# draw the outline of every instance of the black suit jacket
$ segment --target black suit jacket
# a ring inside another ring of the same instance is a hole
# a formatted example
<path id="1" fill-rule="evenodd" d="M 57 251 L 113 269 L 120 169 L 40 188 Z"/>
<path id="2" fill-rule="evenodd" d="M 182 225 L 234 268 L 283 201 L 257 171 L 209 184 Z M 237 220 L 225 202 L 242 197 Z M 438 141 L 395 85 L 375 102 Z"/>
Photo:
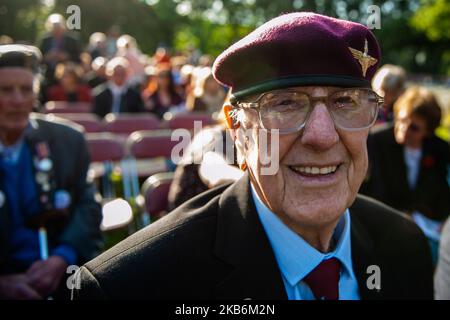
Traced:
<path id="1" fill-rule="evenodd" d="M 73 34 L 65 33 L 62 39 L 62 49 L 69 57 L 69 61 L 76 62 L 80 62 L 81 47 L 78 39 Z M 53 36 L 51 34 L 47 34 L 41 41 L 39 47 L 41 51 L 44 56 L 52 49 L 53 40 Z"/>
<path id="2" fill-rule="evenodd" d="M 57 228 L 50 227 L 48 232 L 50 248 L 63 243 L 71 246 L 77 251 L 79 258 L 79 263 L 83 263 L 98 255 L 102 244 L 102 235 L 100 231 L 100 223 L 102 218 L 100 205 L 94 198 L 95 191 L 94 186 L 86 181 L 87 173 L 90 161 L 87 146 L 82 133 L 62 123 L 57 123 L 46 121 L 44 116 L 33 114 L 29 117 L 33 129 L 26 135 L 26 142 L 33 153 L 37 143 L 46 142 L 50 150 L 50 158 L 53 162 L 55 190 L 65 190 L 70 193 L 72 199 L 67 216 L 61 216 L 60 223 Z M 0 209 L 0 274 L 12 272 L 9 258 L 10 254 L 9 241 L 9 218 L 8 203 L 6 202 Z"/>
<path id="3" fill-rule="evenodd" d="M 88 263 L 79 270 L 80 290 L 75 289 L 72 293 L 75 299 L 171 299 L 175 298 L 204 299 L 287 299 L 283 281 L 268 239 L 258 217 L 249 188 L 249 179 L 248 174 L 230 186 L 222 186 L 201 194 Z M 431 299 L 433 294 L 431 259 L 426 239 L 415 224 L 387 206 L 365 197 L 358 197 L 350 209 L 352 254 L 354 269 L 359 284 L 360 294 L 363 299 Z M 369 290 L 365 284 L 369 276 L 366 271 L 370 265 L 378 265 L 381 270 L 381 291 Z"/>
<path id="4" fill-rule="evenodd" d="M 447 180 L 447 167 L 449 163 L 449 147 L 447 143 L 434 136 L 425 140 L 422 149 L 422 159 L 417 182 L 414 190 L 409 187 L 407 179 L 407 169 L 404 159 L 403 146 L 398 144 L 395 140 L 392 124 L 384 127 L 380 127 L 369 135 L 368 142 L 369 160 L 370 164 L 367 179 L 362 188 L 362 192 L 404 212 L 411 212 L 418 210 L 430 218 L 443 221 L 450 213 L 450 191 Z"/>
<path id="5" fill-rule="evenodd" d="M 107 83 L 104 83 L 95 88 L 93 93 L 94 101 L 93 112 L 100 117 L 104 117 L 106 115 L 111 112 L 112 108 L 113 99 L 111 90 L 108 87 Z M 122 95 L 121 102 L 120 113 L 132 113 L 143 112 L 144 108 L 140 94 L 135 90 L 129 87 L 126 92 Z"/>

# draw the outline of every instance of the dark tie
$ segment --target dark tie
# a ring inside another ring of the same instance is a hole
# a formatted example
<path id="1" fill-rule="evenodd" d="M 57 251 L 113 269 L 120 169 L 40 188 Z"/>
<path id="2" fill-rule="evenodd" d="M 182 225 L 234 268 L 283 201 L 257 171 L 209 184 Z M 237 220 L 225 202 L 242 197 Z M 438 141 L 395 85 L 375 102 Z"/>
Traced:
<path id="1" fill-rule="evenodd" d="M 340 262 L 336 258 L 332 258 L 323 261 L 312 271 L 302 280 L 309 286 L 317 300 L 338 300 L 339 296 L 339 287 L 338 287 L 340 272 Z"/>

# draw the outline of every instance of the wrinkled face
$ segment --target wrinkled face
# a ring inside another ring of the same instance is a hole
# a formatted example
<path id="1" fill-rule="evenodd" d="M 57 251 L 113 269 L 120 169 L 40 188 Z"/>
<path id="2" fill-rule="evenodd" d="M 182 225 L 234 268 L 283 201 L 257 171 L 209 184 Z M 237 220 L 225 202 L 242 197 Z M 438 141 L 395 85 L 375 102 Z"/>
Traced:
<path id="1" fill-rule="evenodd" d="M 405 145 L 406 147 L 415 148 L 421 148 L 423 141 L 427 135 L 427 128 L 425 119 L 424 118 L 413 113 L 409 115 L 405 110 L 401 110 L 398 114 L 395 120 L 394 130 L 395 138 L 397 143 Z"/>
<path id="2" fill-rule="evenodd" d="M 10 68 L 0 68 L 0 131 L 5 132 L 20 132 L 25 129 L 28 123 L 28 119 L 29 115 L 32 110 L 35 97 L 33 89 L 33 73 L 29 70 L 21 68 L 12 67 Z"/>
<path id="3" fill-rule="evenodd" d="M 289 226 L 320 227 L 337 221 L 341 215 L 353 202 L 367 171 L 368 162 L 366 142 L 369 129 L 365 129 L 357 131 L 346 131 L 336 128 L 325 103 L 320 101 L 315 104 L 304 128 L 299 132 L 287 134 L 279 136 L 279 168 L 274 175 L 263 175 L 261 168 L 261 153 L 257 151 L 262 147 L 258 135 L 259 124 L 256 113 L 245 112 L 244 126 L 251 128 L 252 138 L 246 141 L 243 134 L 243 125 L 234 131 L 237 136 L 236 145 L 240 154 L 244 157 L 251 174 L 253 185 L 267 206 L 275 213 Z M 310 86 L 301 88 L 303 92 L 309 93 L 311 97 L 325 96 L 340 88 L 334 87 L 324 87 Z M 267 138 L 269 151 L 274 148 L 270 138 Z"/>

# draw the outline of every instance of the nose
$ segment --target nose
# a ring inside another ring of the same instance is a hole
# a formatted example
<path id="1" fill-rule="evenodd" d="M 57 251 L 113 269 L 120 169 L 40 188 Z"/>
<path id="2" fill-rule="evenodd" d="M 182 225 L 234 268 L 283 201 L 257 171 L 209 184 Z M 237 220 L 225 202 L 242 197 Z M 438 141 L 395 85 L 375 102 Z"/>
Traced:
<path id="1" fill-rule="evenodd" d="M 339 141 L 339 136 L 334 124 L 334 122 L 325 104 L 321 103 L 316 105 L 312 111 L 306 124 L 305 125 L 301 138 L 301 143 L 317 151 L 323 151 L 329 149 Z"/>

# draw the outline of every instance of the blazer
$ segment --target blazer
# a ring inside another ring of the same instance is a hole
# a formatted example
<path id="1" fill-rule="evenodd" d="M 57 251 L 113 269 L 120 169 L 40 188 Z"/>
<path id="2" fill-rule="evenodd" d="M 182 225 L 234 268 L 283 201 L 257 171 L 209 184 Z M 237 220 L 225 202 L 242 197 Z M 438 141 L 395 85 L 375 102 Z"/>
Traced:
<path id="1" fill-rule="evenodd" d="M 57 227 L 49 227 L 48 232 L 48 239 L 50 248 L 63 243 L 69 245 L 76 250 L 81 264 L 98 255 L 102 245 L 102 235 L 100 229 L 100 225 L 102 217 L 100 204 L 95 199 L 95 190 L 93 185 L 86 180 L 90 160 L 87 146 L 82 133 L 66 125 L 59 123 L 46 121 L 44 116 L 33 113 L 30 117 L 32 129 L 26 136 L 25 140 L 33 154 L 37 144 L 43 142 L 47 143 L 50 150 L 50 158 L 53 162 L 55 190 L 64 190 L 70 193 L 71 203 L 68 209 L 68 216 L 62 214 Z M 0 209 L 0 274 L 5 270 L 9 270 L 9 258 L 10 254 L 8 245 L 9 233 L 9 220 L 8 203 L 6 202 Z"/>
<path id="2" fill-rule="evenodd" d="M 273 299 L 287 299 L 282 277 L 269 242 L 258 216 L 251 196 L 248 172 L 242 178 L 229 186 L 221 186 L 198 195 L 156 222 L 136 233 L 79 269 L 77 275 L 81 285 L 71 293 L 74 299 Z M 426 239 L 417 226 L 398 212 L 370 198 L 359 196 L 350 208 L 352 255 L 355 274 L 358 280 L 360 297 L 365 299 L 433 299 L 433 285 L 431 257 Z M 366 284 L 369 274 L 366 268 L 375 264 L 381 269 L 381 290 L 370 290 Z"/>
<path id="3" fill-rule="evenodd" d="M 108 87 L 107 83 L 104 83 L 93 89 L 93 93 L 94 101 L 93 112 L 102 118 L 106 115 L 112 111 L 113 96 L 111 91 Z M 122 113 L 131 113 L 144 112 L 142 100 L 140 94 L 135 90 L 129 87 L 126 92 L 122 95 L 120 111 Z"/>
<path id="4" fill-rule="evenodd" d="M 365 183 L 362 188 L 362 192 L 383 202 L 401 211 L 410 212 L 417 210 L 432 219 L 443 221 L 450 213 L 450 190 L 447 180 L 447 168 L 449 164 L 450 152 L 448 144 L 434 135 L 424 141 L 422 149 L 422 157 L 417 182 L 414 189 L 410 189 L 407 178 L 407 169 L 404 159 L 404 147 L 396 142 L 392 125 L 380 127 L 370 134 L 368 140 L 369 164 L 369 172 Z"/>
<path id="5" fill-rule="evenodd" d="M 81 48 L 80 42 L 76 34 L 72 33 L 64 33 L 62 40 L 62 46 L 61 50 L 65 52 L 68 56 L 68 60 L 76 63 L 80 62 L 80 55 L 82 51 Z M 53 40 L 53 36 L 51 34 L 47 34 L 42 38 L 40 42 L 39 47 L 41 51 L 44 56 L 52 49 Z"/>

